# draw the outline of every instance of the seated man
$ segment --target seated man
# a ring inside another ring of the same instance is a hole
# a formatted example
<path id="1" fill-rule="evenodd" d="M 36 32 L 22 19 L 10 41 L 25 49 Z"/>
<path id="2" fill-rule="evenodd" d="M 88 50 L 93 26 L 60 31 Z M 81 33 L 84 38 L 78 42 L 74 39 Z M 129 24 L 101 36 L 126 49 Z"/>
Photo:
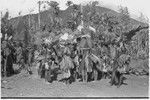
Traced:
<path id="1" fill-rule="evenodd" d="M 59 66 L 56 65 L 54 61 L 51 60 L 50 62 L 46 62 L 45 65 L 45 80 L 51 83 L 55 80 L 57 79 L 58 69 L 59 71 Z"/>

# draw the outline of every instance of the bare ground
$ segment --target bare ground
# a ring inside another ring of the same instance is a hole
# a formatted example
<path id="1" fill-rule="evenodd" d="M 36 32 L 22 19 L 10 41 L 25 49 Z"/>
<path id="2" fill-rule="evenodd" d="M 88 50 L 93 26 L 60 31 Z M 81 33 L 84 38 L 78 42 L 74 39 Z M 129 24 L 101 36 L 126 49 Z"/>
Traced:
<path id="1" fill-rule="evenodd" d="M 1 85 L 2 86 L 1 91 L 1 96 L 4 97 L 148 97 L 148 88 L 149 86 L 148 81 L 149 77 L 147 76 L 138 76 L 132 75 L 124 76 L 128 79 L 123 83 L 127 83 L 127 85 L 123 85 L 119 88 L 118 88 L 115 86 L 110 86 L 110 82 L 109 84 L 110 79 L 103 79 L 98 81 L 85 83 L 83 82 L 73 82 L 72 84 L 68 85 L 67 85 L 62 82 L 55 81 L 52 83 L 48 84 L 44 79 L 39 79 L 41 78 L 37 77 L 36 69 L 34 69 L 34 73 L 33 75 L 29 75 L 25 72 L 24 71 L 21 73 L 20 74 L 9 77 L 7 79 L 2 79 L 2 81 L 5 80 L 7 81 L 7 83 L 3 83 L 3 81 Z"/>

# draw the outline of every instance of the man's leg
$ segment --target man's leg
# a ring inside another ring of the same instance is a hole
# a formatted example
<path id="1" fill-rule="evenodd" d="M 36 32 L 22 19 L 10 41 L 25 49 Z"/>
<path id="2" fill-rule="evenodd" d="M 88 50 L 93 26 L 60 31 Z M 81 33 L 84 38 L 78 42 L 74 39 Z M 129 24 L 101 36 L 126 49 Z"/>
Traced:
<path id="1" fill-rule="evenodd" d="M 116 70 L 113 70 L 111 78 L 111 85 L 116 85 L 118 83 L 118 79 L 117 72 Z"/>
<path id="2" fill-rule="evenodd" d="M 24 63 L 25 69 L 31 76 L 32 72 L 30 67 L 30 64 L 29 63 L 27 64 Z"/>
<path id="3" fill-rule="evenodd" d="M 21 60 L 18 64 L 19 70 L 18 68 L 18 72 L 22 72 L 21 71 L 24 67 L 24 65 L 22 61 Z"/>
<path id="4" fill-rule="evenodd" d="M 123 83 L 123 75 L 124 74 L 120 73 L 119 82 L 117 88 L 119 88 Z"/>

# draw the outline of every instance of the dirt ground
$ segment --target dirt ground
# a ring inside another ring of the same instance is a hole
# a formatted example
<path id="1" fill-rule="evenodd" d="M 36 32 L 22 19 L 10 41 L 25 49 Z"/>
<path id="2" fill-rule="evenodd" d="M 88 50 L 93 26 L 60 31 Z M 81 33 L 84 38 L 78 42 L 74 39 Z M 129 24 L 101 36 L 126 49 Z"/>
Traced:
<path id="1" fill-rule="evenodd" d="M 29 75 L 24 71 L 22 71 L 22 73 L 9 77 L 6 79 L 2 79 L 1 90 L 1 96 L 4 97 L 148 97 L 148 90 L 149 85 L 148 81 L 149 77 L 147 76 L 140 76 L 130 75 L 124 76 L 128 79 L 123 83 L 127 83 L 127 85 L 123 85 L 119 88 L 118 88 L 115 86 L 110 86 L 110 82 L 109 84 L 110 79 L 102 79 L 97 81 L 85 83 L 83 82 L 73 82 L 72 84 L 68 85 L 67 85 L 62 82 L 55 81 L 52 83 L 46 83 L 44 79 L 40 79 L 37 75 L 36 68 L 33 68 L 34 72 L 33 71 L 34 74 L 33 75 Z M 6 84 L 4 80 L 8 81 L 6 82 Z"/>

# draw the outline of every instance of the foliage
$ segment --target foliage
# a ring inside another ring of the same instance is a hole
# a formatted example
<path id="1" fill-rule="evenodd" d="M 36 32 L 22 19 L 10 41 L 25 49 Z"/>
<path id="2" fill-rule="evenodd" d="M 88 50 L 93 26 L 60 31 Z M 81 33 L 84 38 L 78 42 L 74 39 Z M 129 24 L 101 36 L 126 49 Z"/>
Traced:
<path id="1" fill-rule="evenodd" d="M 145 14 L 141 13 L 140 14 L 139 18 L 138 18 L 141 22 L 146 23 L 148 24 L 149 22 L 149 18 L 143 15 Z"/>
<path id="2" fill-rule="evenodd" d="M 80 43 L 78 47 L 81 48 L 92 48 L 92 42 L 90 38 L 83 38 Z"/>
<path id="3" fill-rule="evenodd" d="M 96 8 L 95 8 L 97 4 L 98 6 L 98 2 L 96 1 L 92 1 L 94 2 L 89 3 L 84 7 L 83 12 L 83 21 L 87 23 L 88 23 L 92 20 L 92 16 L 96 14 Z"/>
<path id="4" fill-rule="evenodd" d="M 71 1 L 67 1 L 66 5 L 69 7 L 69 5 L 70 7 L 72 3 L 73 5 L 73 2 Z"/>
<path id="5" fill-rule="evenodd" d="M 51 1 L 49 4 L 50 6 L 53 10 L 53 14 L 56 16 L 58 16 L 60 10 L 59 9 L 59 3 L 55 1 Z"/>
<path id="6" fill-rule="evenodd" d="M 101 40 L 101 43 L 105 44 L 116 43 L 120 44 L 121 41 L 122 45 L 122 46 L 120 45 L 121 52 L 123 53 L 123 52 L 130 55 L 132 51 L 137 54 L 137 52 L 135 52 L 139 50 L 140 47 L 146 49 L 147 51 L 148 53 L 148 49 L 147 50 L 146 47 L 149 48 L 148 47 L 148 46 L 149 45 L 145 46 L 146 41 L 148 41 L 148 31 L 146 32 L 142 32 L 146 30 L 142 29 L 144 30 L 140 31 L 142 28 L 135 26 L 133 26 L 130 22 L 130 15 L 127 7 L 123 8 L 122 6 L 120 9 L 120 16 L 115 16 L 111 13 L 102 13 L 102 14 L 95 12 L 97 13 L 92 13 L 92 15 L 90 11 L 91 5 L 90 7 L 88 3 L 88 5 L 86 5 L 86 9 L 85 11 L 87 15 L 86 20 L 87 22 L 91 22 L 91 25 L 94 25 L 96 27 L 97 31 L 96 38 L 94 38 L 99 40 L 94 40 L 98 42 L 97 43 L 98 45 Z M 134 47 L 130 44 L 132 39 L 129 39 L 129 37 L 132 38 L 134 36 L 136 36 L 136 33 L 139 37 L 137 38 L 138 44 L 135 44 Z M 135 47 L 139 47 L 138 48 L 138 49 L 135 50 Z M 94 9 L 92 9 L 93 11 L 94 12 Z M 130 50 L 127 49 L 130 48 Z M 128 38 L 128 42 L 127 40 Z"/>
<path id="7" fill-rule="evenodd" d="M 62 12 L 59 8 L 59 3 L 55 1 L 51 1 L 49 4 L 51 7 L 47 13 L 44 21 L 43 22 L 43 30 L 38 33 L 37 37 L 39 37 L 36 42 L 40 44 L 42 44 L 42 38 L 52 36 L 49 34 L 53 33 L 54 35 L 53 37 L 59 36 L 59 34 L 68 33 L 77 34 L 82 32 L 78 32 L 77 28 L 80 24 L 81 23 L 81 19 L 83 20 L 85 25 L 94 27 L 96 30 L 96 32 L 90 32 L 91 34 L 91 38 L 93 34 L 94 39 L 92 39 L 93 44 L 96 44 L 98 49 L 102 49 L 98 47 L 104 47 L 108 50 L 110 44 L 117 44 L 119 47 L 121 54 L 124 54 L 132 56 L 130 57 L 141 55 L 142 50 L 147 53 L 144 55 L 148 55 L 149 50 L 148 45 L 149 40 L 148 37 L 148 29 L 137 28 L 140 27 L 136 24 L 135 26 L 132 22 L 134 20 L 130 18 L 130 14 L 127 7 L 120 7 L 119 12 L 117 14 L 109 10 L 111 12 L 105 11 L 101 12 L 99 11 L 102 7 L 97 6 L 99 3 L 97 1 L 91 2 L 86 5 L 82 7 L 83 12 L 81 13 L 81 6 L 75 4 L 71 1 L 67 1 L 66 5 L 68 6 L 68 9 Z M 3 23 L 7 23 L 7 19 L 5 22 L 4 18 L 1 26 L 4 27 L 4 25 L 9 26 L 9 25 Z M 26 31 L 26 33 L 30 33 L 27 31 L 29 30 L 25 23 L 25 25 Z M 82 45 L 88 43 L 86 44 L 91 44 L 83 41 Z M 69 33 L 68 31 L 64 31 L 65 28 L 69 29 Z M 8 19 L 8 13 L 7 15 L 6 13 L 5 18 Z M 136 22 L 142 26 L 143 28 L 142 23 L 138 22 Z M 7 33 L 3 31 L 6 29 L 2 28 L 2 32 Z M 46 21 L 47 14 L 48 15 L 49 15 L 47 19 Z M 141 20 L 143 17 L 143 15 L 141 15 Z M 64 15 L 61 13 L 65 12 Z M 66 17 L 68 14 L 69 18 L 67 17 Z M 64 22 L 65 16 L 66 20 Z M 49 24 L 44 24 L 47 22 Z M 10 33 L 12 32 L 7 32 Z M 46 36 L 45 34 L 46 31 Z"/>
<path id="8" fill-rule="evenodd" d="M 145 57 L 143 58 L 147 58 L 149 54 L 149 47 L 148 44 L 149 40 L 148 36 L 149 38 L 148 34 L 149 36 L 148 32 L 149 34 L 148 29 L 146 31 L 145 29 L 140 31 L 133 37 L 133 41 L 134 40 L 136 44 L 134 46 L 136 51 L 137 57 L 140 57 L 140 59 L 142 55 L 143 57 L 141 58 Z"/>
<path id="9" fill-rule="evenodd" d="M 1 27 L 2 35 L 5 36 L 6 33 L 8 37 L 14 34 L 14 30 L 13 27 L 9 21 L 9 12 L 7 11 L 4 16 L 3 15 L 1 22 L 2 20 Z M 4 37 L 2 37 L 2 41 L 4 38 Z"/>
<path id="10" fill-rule="evenodd" d="M 60 63 L 61 68 L 60 66 L 60 68 L 63 70 L 70 69 L 70 68 L 74 68 L 74 65 L 71 58 L 65 55 Z"/>
<path id="11" fill-rule="evenodd" d="M 72 2 L 71 1 L 72 7 L 71 17 L 70 20 L 67 21 L 67 27 L 73 30 L 75 30 L 80 23 L 81 17 L 81 13 L 78 5 L 77 5 Z M 69 5 L 68 7 L 70 7 Z M 69 4 L 69 1 L 68 2 Z"/>
<path id="12" fill-rule="evenodd" d="M 55 1 L 51 1 L 49 4 L 50 8 L 51 6 L 50 10 L 52 10 L 52 16 L 50 16 L 51 18 L 52 24 L 51 28 L 56 29 L 54 30 L 59 30 L 61 27 L 62 22 L 61 24 L 61 18 L 59 16 L 60 12 L 59 3 Z"/>
<path id="13" fill-rule="evenodd" d="M 120 55 L 119 59 L 118 63 L 119 61 L 120 66 L 124 67 L 122 66 L 124 65 L 128 62 L 130 61 L 130 56 L 125 54 L 121 54 L 123 55 Z"/>
<path id="14" fill-rule="evenodd" d="M 120 10 L 119 8 L 121 22 L 124 26 L 127 26 L 130 22 L 130 17 L 129 12 L 127 7 L 123 7 L 121 6 Z"/>

